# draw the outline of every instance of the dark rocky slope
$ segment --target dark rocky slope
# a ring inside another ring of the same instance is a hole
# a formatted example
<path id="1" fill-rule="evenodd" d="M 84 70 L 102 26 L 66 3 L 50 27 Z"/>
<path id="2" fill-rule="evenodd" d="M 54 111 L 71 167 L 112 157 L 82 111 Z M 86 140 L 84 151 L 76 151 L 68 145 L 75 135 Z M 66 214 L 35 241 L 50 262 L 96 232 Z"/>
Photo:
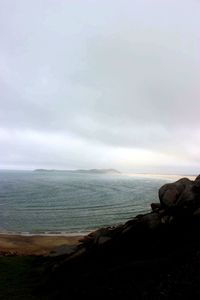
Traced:
<path id="1" fill-rule="evenodd" d="M 183 178 L 174 183 L 164 185 L 159 191 L 160 203 L 151 203 L 152 210 L 149 214 L 140 215 L 120 226 L 110 228 L 102 228 L 84 237 L 80 246 L 71 253 L 53 259 L 46 272 L 47 279 L 46 291 L 50 299 L 79 299 L 85 297 L 95 299 L 117 297 L 121 299 L 200 299 L 200 175 L 193 181 Z"/>

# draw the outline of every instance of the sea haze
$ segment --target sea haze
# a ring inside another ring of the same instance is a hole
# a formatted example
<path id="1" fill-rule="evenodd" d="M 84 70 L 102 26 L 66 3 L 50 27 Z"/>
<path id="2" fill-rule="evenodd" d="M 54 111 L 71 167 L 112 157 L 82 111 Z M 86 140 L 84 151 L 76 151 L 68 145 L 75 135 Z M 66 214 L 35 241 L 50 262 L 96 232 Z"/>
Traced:
<path id="1" fill-rule="evenodd" d="M 17 171 L 0 171 L 0 232 L 7 233 L 53 234 L 74 233 L 84 233 L 102 226 L 111 226 L 125 221 L 140 213 L 144 213 L 149 211 L 149 206 L 152 201 L 158 201 L 158 189 L 161 185 L 174 179 L 163 176 L 131 176 L 120 174 L 116 175 L 110 174 L 92 174 L 73 172 L 64 172 L 55 171 L 51 172 Z"/>

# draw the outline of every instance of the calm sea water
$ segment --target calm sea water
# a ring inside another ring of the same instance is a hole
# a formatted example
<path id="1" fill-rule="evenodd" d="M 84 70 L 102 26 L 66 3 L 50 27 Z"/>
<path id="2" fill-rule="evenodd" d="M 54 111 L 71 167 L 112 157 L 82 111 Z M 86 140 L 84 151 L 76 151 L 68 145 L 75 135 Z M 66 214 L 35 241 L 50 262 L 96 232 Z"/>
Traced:
<path id="1" fill-rule="evenodd" d="M 0 232 L 25 232 L 34 234 L 51 233 L 79 233 L 89 231 L 99 227 L 117 224 L 125 221 L 140 213 L 144 213 L 149 211 L 151 202 L 158 201 L 158 188 L 166 182 L 172 181 L 170 178 L 126 176 L 127 175 L 108 175 L 82 174 L 66 172 L 44 172 L 22 171 L 0 171 Z"/>

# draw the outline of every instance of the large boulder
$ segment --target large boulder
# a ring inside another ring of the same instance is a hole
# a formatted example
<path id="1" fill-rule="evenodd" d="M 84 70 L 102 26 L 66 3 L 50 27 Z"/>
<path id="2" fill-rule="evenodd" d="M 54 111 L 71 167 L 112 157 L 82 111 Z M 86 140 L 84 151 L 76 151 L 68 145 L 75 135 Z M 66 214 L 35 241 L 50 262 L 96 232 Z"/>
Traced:
<path id="1" fill-rule="evenodd" d="M 193 210 L 200 206 L 200 174 L 194 181 L 190 180 L 187 178 L 183 178 L 173 183 L 166 184 L 162 186 L 159 190 L 159 197 L 161 205 L 161 207 L 166 208 L 180 208 L 191 209 Z"/>

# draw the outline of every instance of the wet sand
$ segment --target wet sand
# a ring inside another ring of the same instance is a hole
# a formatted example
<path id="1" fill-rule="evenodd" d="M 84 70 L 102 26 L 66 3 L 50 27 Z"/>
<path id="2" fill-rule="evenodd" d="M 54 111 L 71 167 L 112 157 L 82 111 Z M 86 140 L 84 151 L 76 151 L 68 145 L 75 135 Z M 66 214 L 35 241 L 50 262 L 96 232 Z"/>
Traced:
<path id="1" fill-rule="evenodd" d="M 58 235 L 54 235 L 45 236 L 35 235 L 31 236 L 15 235 L 0 234 L 0 255 L 49 255 L 55 253 L 55 254 L 60 252 L 62 253 L 69 248 L 70 248 L 79 244 L 79 240 L 84 236 L 76 235 L 62 236 Z"/>

